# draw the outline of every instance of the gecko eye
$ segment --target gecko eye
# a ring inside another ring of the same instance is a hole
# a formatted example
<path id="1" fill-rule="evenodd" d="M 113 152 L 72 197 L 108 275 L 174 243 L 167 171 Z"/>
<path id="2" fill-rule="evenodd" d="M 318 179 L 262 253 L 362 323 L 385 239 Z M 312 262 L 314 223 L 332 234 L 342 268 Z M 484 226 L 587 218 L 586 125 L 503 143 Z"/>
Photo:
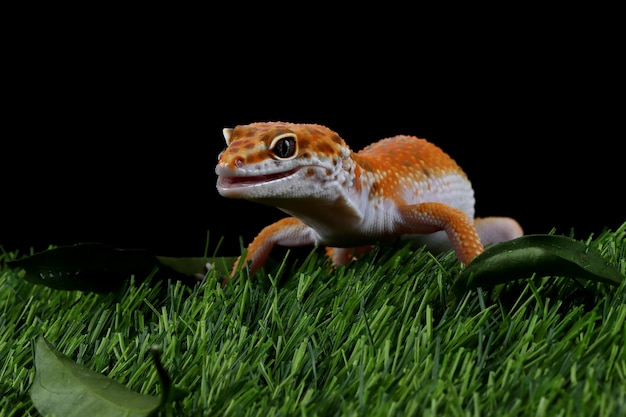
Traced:
<path id="1" fill-rule="evenodd" d="M 292 133 L 286 133 L 288 134 L 281 135 L 274 138 L 270 146 L 270 148 L 276 157 L 280 159 L 291 159 L 295 157 L 297 153 L 297 148 L 296 135 Z"/>

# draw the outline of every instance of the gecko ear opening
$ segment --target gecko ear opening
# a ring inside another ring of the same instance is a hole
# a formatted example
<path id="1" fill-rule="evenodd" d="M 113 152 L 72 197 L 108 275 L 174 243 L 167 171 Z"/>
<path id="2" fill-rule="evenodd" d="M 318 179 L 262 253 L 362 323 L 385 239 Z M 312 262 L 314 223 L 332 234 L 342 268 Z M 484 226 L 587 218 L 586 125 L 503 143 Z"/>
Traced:
<path id="1" fill-rule="evenodd" d="M 222 131 L 222 133 L 226 142 L 227 145 L 231 145 L 230 144 L 231 135 L 233 130 L 232 128 L 224 128 Z"/>

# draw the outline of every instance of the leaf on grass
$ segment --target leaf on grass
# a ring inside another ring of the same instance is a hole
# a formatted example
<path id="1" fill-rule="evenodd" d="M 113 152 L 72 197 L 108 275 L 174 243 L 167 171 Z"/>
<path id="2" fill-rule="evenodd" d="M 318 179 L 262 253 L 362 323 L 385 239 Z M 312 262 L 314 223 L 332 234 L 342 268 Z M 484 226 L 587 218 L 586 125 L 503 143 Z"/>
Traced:
<path id="1" fill-rule="evenodd" d="M 156 256 L 143 249 L 118 249 L 99 243 L 84 243 L 54 248 L 29 256 L 7 262 L 10 268 L 25 270 L 25 279 L 30 282 L 62 290 L 77 290 L 100 293 L 116 291 L 134 275 L 138 282 L 150 276 L 165 279 L 177 279 L 191 285 L 206 273 L 206 264 L 210 263 L 220 270 L 222 265 L 234 263 L 234 258 L 187 258 L 173 258 Z"/>
<path id="2" fill-rule="evenodd" d="M 206 265 L 209 264 L 211 268 L 216 270 L 221 274 L 229 275 L 232 268 L 238 257 L 216 257 L 212 258 L 202 257 L 192 257 L 180 258 L 172 257 L 156 256 L 156 259 L 162 264 L 170 267 L 174 270 L 186 276 L 193 277 L 207 272 Z"/>
<path id="3" fill-rule="evenodd" d="M 145 417 L 153 415 L 158 410 L 163 408 L 170 399 L 172 390 L 168 380 L 164 385 L 161 398 L 138 393 L 131 390 L 115 381 L 76 363 L 55 349 L 44 337 L 40 336 L 36 341 L 35 350 L 35 378 L 30 391 L 31 399 L 36 409 L 43 415 L 53 415 L 69 417 L 117 417 L 121 416 L 138 417 Z"/>
<path id="4" fill-rule="evenodd" d="M 554 276 L 587 279 L 614 285 L 619 285 L 625 278 L 621 271 L 604 259 L 598 250 L 584 243 L 565 236 L 547 235 L 527 235 L 519 238 L 492 246 L 479 255 L 458 274 L 453 283 L 449 303 L 460 297 L 467 291 L 481 287 L 486 288 L 523 278 L 529 278 L 533 275 L 546 276 Z"/>

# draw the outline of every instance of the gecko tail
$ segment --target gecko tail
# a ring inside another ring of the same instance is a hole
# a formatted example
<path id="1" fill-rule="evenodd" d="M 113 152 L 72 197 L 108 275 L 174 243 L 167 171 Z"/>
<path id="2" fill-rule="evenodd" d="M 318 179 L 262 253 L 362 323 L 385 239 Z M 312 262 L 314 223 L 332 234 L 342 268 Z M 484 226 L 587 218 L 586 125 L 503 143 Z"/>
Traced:
<path id="1" fill-rule="evenodd" d="M 524 233 L 522 228 L 516 220 L 508 217 L 487 217 L 483 218 L 475 218 L 475 225 L 483 246 L 487 247 L 489 245 L 511 240 L 523 236 Z"/>

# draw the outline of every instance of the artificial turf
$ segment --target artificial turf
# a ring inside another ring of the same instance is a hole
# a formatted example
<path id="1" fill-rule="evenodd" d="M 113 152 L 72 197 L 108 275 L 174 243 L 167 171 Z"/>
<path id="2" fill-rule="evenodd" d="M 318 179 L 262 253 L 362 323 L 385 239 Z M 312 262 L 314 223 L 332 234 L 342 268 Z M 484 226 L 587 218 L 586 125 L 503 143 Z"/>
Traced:
<path id="1" fill-rule="evenodd" d="M 146 281 L 134 286 L 132 276 L 120 291 L 106 294 L 56 290 L 25 281 L 18 270 L 9 269 L 5 262 L 18 256 L 14 252 L 0 255 L 0 416 L 39 416 L 28 393 L 35 376 L 33 342 L 41 335 L 67 357 L 142 394 L 159 395 L 159 378 L 150 357 L 150 347 L 157 344 L 162 350 L 162 361 L 175 385 L 188 393 L 173 404 L 174 415 L 193 416 L 618 416 L 626 416 L 626 282 L 618 286 L 561 277 L 528 277 L 496 288 L 471 291 L 452 305 L 446 305 L 448 290 L 460 266 L 452 253 L 437 256 L 405 246 L 381 247 L 349 265 L 330 268 L 327 260 L 314 249 L 306 258 L 289 256 L 279 264 L 266 268 L 247 282 L 242 275 L 222 290 L 218 270 L 210 271 L 205 280 L 191 287 L 178 282 Z M 626 225 L 587 241 L 626 274 Z"/>

